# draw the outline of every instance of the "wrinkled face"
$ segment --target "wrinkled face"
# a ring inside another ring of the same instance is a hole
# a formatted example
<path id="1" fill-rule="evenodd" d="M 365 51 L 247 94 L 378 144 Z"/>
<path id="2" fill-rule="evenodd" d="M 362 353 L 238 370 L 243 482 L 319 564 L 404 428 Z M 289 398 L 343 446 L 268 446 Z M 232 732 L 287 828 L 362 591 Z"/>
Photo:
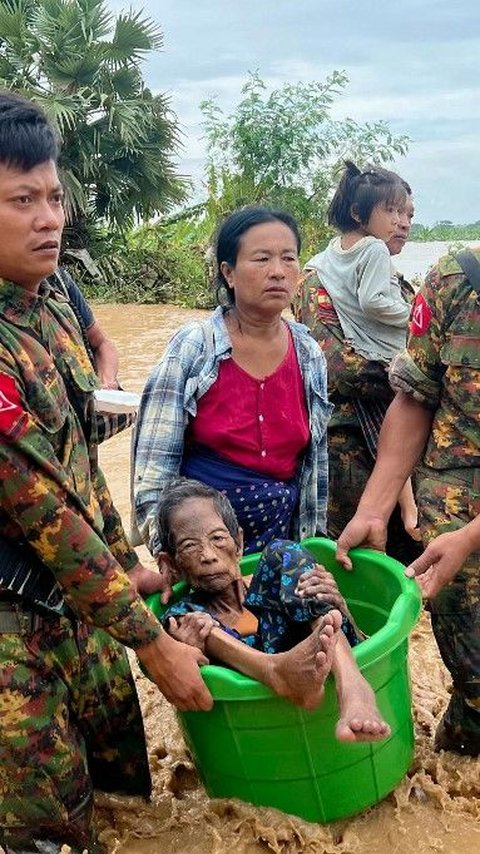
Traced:
<path id="1" fill-rule="evenodd" d="M 391 239 L 386 243 L 391 255 L 396 255 L 400 253 L 404 247 L 410 233 L 412 221 L 414 216 L 414 205 L 411 196 L 407 196 L 405 206 L 399 211 L 400 219 L 395 233 Z"/>
<path id="2" fill-rule="evenodd" d="M 239 562 L 242 551 L 241 543 L 236 543 L 215 508 L 212 499 L 193 497 L 185 500 L 171 515 L 170 524 L 175 546 L 174 564 L 179 574 L 186 579 L 193 588 L 215 593 L 223 590 L 235 579 L 240 577 Z"/>
<path id="3" fill-rule="evenodd" d="M 64 223 L 63 194 L 54 162 L 48 161 L 26 171 L 0 163 L 0 277 L 14 282 L 35 293 L 42 279 L 54 272 L 58 264 L 60 244 Z"/>
<path id="4" fill-rule="evenodd" d="M 294 234 L 287 225 L 278 221 L 253 226 L 241 236 L 235 267 L 231 267 L 226 261 L 221 263 L 221 270 L 230 288 L 234 289 L 236 306 L 241 309 L 268 314 L 280 313 L 283 309 L 289 306 L 297 286 L 300 270 L 296 239 Z"/>
<path id="5" fill-rule="evenodd" d="M 365 228 L 366 233 L 386 242 L 391 239 L 396 232 L 400 219 L 400 208 L 396 205 L 388 205 L 383 202 L 375 205 Z"/>

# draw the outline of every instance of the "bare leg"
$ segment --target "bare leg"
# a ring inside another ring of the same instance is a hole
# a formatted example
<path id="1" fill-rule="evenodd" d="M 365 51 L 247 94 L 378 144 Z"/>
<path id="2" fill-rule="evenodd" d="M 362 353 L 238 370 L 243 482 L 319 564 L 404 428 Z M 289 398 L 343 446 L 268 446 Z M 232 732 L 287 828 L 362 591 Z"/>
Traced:
<path id="1" fill-rule="evenodd" d="M 339 611 L 333 610 L 317 620 L 311 635 L 288 651 L 276 654 L 267 654 L 249 647 L 216 627 L 212 629 L 206 641 L 205 650 L 207 655 L 216 659 L 265 684 L 278 694 L 295 704 L 307 709 L 315 709 L 323 699 L 325 680 L 332 667 L 336 643 L 339 636 L 342 617 Z"/>
<path id="2" fill-rule="evenodd" d="M 348 642 L 341 631 L 333 655 L 332 671 L 335 675 L 338 701 L 340 710 L 340 718 L 336 727 L 336 735 L 337 739 L 344 742 L 367 741 L 380 741 L 390 736 L 390 727 L 382 718 L 378 709 L 374 692 L 359 670 Z"/>

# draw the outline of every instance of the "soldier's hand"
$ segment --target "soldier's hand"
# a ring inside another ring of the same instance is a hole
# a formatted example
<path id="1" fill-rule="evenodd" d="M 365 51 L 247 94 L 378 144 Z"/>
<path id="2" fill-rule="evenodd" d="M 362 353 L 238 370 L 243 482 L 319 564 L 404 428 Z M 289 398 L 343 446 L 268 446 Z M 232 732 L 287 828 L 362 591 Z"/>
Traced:
<path id="1" fill-rule="evenodd" d="M 381 552 L 385 552 L 387 535 L 387 523 L 383 518 L 376 516 L 372 513 L 359 511 L 347 525 L 341 534 L 337 542 L 336 560 L 347 570 L 352 570 L 352 562 L 348 554 L 349 550 L 360 545 L 366 548 L 371 548 Z"/>
<path id="2" fill-rule="evenodd" d="M 415 504 L 412 508 L 405 508 L 401 507 L 401 512 L 402 522 L 406 533 L 416 542 L 421 542 L 421 534 L 418 525 L 418 512 Z"/>
<path id="3" fill-rule="evenodd" d="M 149 676 L 169 702 L 176 706 L 180 711 L 209 711 L 213 705 L 213 700 L 202 679 L 199 667 L 208 663 L 208 659 L 196 648 L 176 641 L 163 631 L 155 641 L 136 650 L 137 656 L 147 671 Z"/>
<path id="4" fill-rule="evenodd" d="M 162 572 L 159 567 L 159 572 L 149 569 L 139 562 L 136 566 L 129 570 L 128 575 L 130 581 L 137 591 L 143 598 L 157 592 L 162 592 L 161 600 L 163 604 L 167 603 L 171 595 L 171 582 L 167 567 Z"/>
<path id="5" fill-rule="evenodd" d="M 463 529 L 440 535 L 428 545 L 423 554 L 410 564 L 405 571 L 405 576 L 416 579 L 425 598 L 434 598 L 442 588 L 449 584 L 463 565 L 472 550 L 472 545 L 470 540 Z"/>
<path id="6" fill-rule="evenodd" d="M 118 390 L 120 387 L 119 382 L 116 376 L 115 377 L 104 374 L 103 375 L 99 373 L 99 377 L 102 388 L 107 389 Z"/>
<path id="7" fill-rule="evenodd" d="M 398 502 L 400 507 L 401 516 L 404 528 L 407 534 L 416 542 L 421 542 L 421 534 L 418 525 L 418 510 L 412 487 L 411 479 L 408 479 L 399 496 Z"/>
<path id="8" fill-rule="evenodd" d="M 178 575 L 172 575 L 172 565 L 165 557 L 165 552 L 161 552 L 154 558 L 158 568 L 158 572 L 162 580 L 162 591 L 161 600 L 162 604 L 167 604 L 171 598 L 173 590 L 172 589 L 174 584 L 179 581 Z"/>

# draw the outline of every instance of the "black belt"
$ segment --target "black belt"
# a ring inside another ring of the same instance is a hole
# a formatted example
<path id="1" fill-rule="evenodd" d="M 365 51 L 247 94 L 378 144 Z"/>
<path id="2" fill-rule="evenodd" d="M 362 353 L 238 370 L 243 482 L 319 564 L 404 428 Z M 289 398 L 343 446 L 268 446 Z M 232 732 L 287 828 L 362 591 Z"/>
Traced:
<path id="1" fill-rule="evenodd" d="M 23 635 L 30 634 L 39 630 L 47 619 L 43 616 L 33 611 L 25 610 L 15 603 L 7 601 L 0 601 L 0 634 L 6 634 L 10 633 Z"/>

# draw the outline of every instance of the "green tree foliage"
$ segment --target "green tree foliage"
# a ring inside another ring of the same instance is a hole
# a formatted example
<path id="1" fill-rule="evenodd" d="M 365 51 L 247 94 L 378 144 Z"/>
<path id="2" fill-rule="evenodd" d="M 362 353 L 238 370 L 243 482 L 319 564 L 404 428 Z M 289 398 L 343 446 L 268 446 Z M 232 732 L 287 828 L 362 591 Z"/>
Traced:
<path id="1" fill-rule="evenodd" d="M 76 270 L 76 277 L 88 298 L 109 302 L 174 303 L 184 307 L 207 308 L 213 306 L 213 292 L 211 282 L 211 271 L 206 256 L 209 241 L 205 238 L 203 221 L 183 219 L 143 225 L 120 237 L 112 231 L 105 234 L 98 246 L 95 263 L 101 275 L 93 278 L 80 265 Z"/>
<path id="2" fill-rule="evenodd" d="M 258 74 L 251 74 L 242 89 L 242 98 L 232 113 L 226 116 L 213 98 L 202 103 L 208 148 L 207 174 L 209 191 L 209 211 L 217 219 L 240 205 L 250 203 L 268 203 L 289 209 L 299 219 L 307 244 L 313 240 L 318 248 L 319 237 L 329 234 L 325 224 L 327 203 L 345 158 L 351 158 L 360 166 L 366 162 L 384 164 L 407 152 L 409 139 L 405 136 L 394 136 L 385 122 L 359 123 L 352 118 L 336 119 L 332 116 L 333 106 L 349 82 L 344 71 L 335 71 L 323 81 L 287 84 L 270 92 Z"/>
<path id="3" fill-rule="evenodd" d="M 442 241 L 449 241 L 480 240 L 480 222 L 468 224 L 454 224 L 450 221 L 440 221 L 431 226 L 425 226 L 419 223 L 413 223 L 410 240 L 421 242 L 439 240 Z"/>
<path id="4" fill-rule="evenodd" d="M 66 204 L 68 221 L 67 238 L 73 246 L 92 239 L 89 225 L 103 221 L 123 229 L 142 219 L 167 210 L 185 198 L 186 188 L 176 175 L 172 158 L 178 148 L 179 138 L 176 122 L 163 95 L 153 95 L 145 85 L 140 70 L 141 62 L 148 53 L 161 48 L 162 36 L 158 26 L 140 12 L 122 13 L 114 20 L 103 0 L 0 0 L 0 86 L 13 89 L 37 101 L 56 124 L 63 140 L 62 175 L 66 189 Z"/>
<path id="5" fill-rule="evenodd" d="M 348 82 L 344 72 L 335 72 L 323 82 L 289 84 L 268 94 L 265 84 L 257 75 L 251 75 L 242 90 L 242 99 L 231 115 L 226 116 L 212 99 L 202 104 L 208 146 L 207 171 L 208 197 L 206 201 L 183 209 L 153 225 L 145 226 L 129 236 L 127 249 L 113 246 L 97 260 L 116 289 L 113 297 L 118 300 L 174 301 L 182 305 L 205 307 L 213 302 L 213 266 L 210 249 L 219 220 L 242 204 L 263 203 L 284 207 L 296 215 L 301 225 L 306 256 L 319 249 L 323 240 L 330 236 L 325 217 L 327 202 L 345 157 L 352 157 L 360 164 L 367 162 L 385 163 L 407 150 L 406 137 L 394 137 L 384 123 L 360 124 L 351 119 L 339 120 L 332 118 L 332 107 Z M 101 282 L 89 293 L 105 297 Z"/>

